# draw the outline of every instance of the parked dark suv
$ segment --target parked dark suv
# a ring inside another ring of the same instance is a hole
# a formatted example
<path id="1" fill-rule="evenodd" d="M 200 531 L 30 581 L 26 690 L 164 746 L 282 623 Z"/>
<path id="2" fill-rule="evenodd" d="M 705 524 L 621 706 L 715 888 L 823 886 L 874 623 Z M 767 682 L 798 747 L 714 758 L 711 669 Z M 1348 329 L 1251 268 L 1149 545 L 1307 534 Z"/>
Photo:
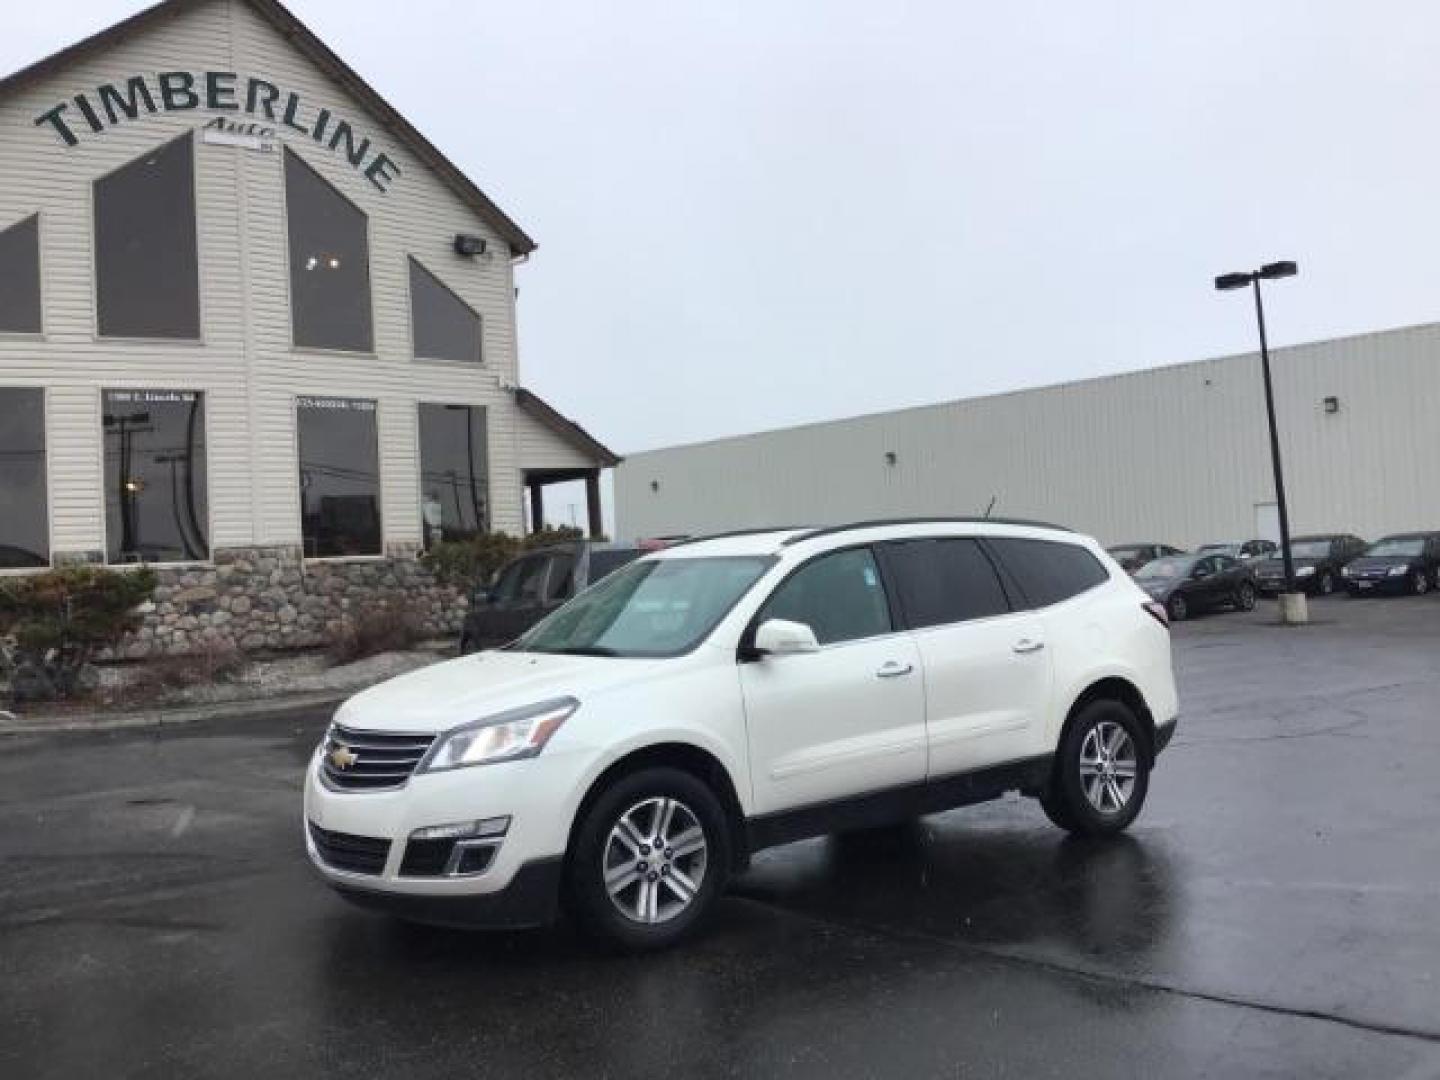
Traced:
<path id="1" fill-rule="evenodd" d="M 1365 541 L 1351 534 L 1316 534 L 1291 538 L 1291 551 L 1296 578 L 1295 585 L 1298 590 L 1311 595 L 1329 596 L 1343 585 L 1342 569 L 1365 550 Z M 1274 557 L 1251 561 L 1261 595 L 1273 595 L 1284 591 L 1284 574 L 1283 561 L 1278 550 Z"/>
<path id="2" fill-rule="evenodd" d="M 638 548 L 588 542 L 580 542 L 549 547 L 523 554 L 501 567 L 491 585 L 477 587 L 471 597 L 470 608 L 461 631 L 459 650 L 464 654 L 510 642 L 576 594 L 645 553 Z"/>
<path id="3" fill-rule="evenodd" d="M 1348 590 L 1352 596 L 1381 592 L 1400 592 L 1420 595 L 1432 588 L 1440 588 L 1440 531 L 1399 534 L 1385 537 L 1370 546 L 1363 554 L 1348 565 L 1343 572 Z"/>

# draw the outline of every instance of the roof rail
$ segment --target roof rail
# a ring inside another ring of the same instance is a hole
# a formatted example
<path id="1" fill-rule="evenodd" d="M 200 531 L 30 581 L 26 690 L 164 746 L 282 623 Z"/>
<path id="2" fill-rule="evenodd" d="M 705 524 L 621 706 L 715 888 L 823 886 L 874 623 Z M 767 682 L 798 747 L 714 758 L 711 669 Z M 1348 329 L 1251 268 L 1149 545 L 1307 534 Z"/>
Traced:
<path id="1" fill-rule="evenodd" d="M 920 517 L 868 520 L 814 529 L 786 539 L 781 545 L 787 547 L 805 540 L 853 530 L 878 527 L 926 524 L 992 524 L 1042 528 L 1065 532 L 1073 532 L 1067 527 L 1041 521 L 1013 518 L 968 516 L 964 517 Z"/>
<path id="2" fill-rule="evenodd" d="M 743 529 L 690 537 L 667 545 L 659 551 L 669 551 L 679 547 L 716 540 L 757 535 L 774 532 L 781 532 L 813 529 L 813 526 L 803 525 L 783 525 L 781 526 L 769 526 Z"/>

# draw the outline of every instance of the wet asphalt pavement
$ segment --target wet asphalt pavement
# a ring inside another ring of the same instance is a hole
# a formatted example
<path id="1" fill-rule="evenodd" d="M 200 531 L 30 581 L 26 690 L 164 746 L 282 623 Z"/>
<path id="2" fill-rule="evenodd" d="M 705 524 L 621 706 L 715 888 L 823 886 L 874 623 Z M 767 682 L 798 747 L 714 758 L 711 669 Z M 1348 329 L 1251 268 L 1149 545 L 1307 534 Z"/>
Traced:
<path id="1" fill-rule="evenodd" d="M 302 850 L 298 777 L 327 717 L 316 713 L 218 722 L 159 732 L 0 739 L 0 1077 L 479 1076 L 1395 1077 L 1440 1077 L 1440 596 L 1408 600 L 1315 602 L 1316 626 L 1288 631 L 1269 624 L 1274 609 L 1197 619 L 1176 629 L 1184 717 L 1136 827 L 1117 843 L 1067 841 L 1028 800 L 1013 798 L 868 836 L 807 842 L 761 854 L 699 942 L 659 957 L 598 956 L 565 929 L 495 936 L 412 928 L 344 906 L 311 875 Z"/>

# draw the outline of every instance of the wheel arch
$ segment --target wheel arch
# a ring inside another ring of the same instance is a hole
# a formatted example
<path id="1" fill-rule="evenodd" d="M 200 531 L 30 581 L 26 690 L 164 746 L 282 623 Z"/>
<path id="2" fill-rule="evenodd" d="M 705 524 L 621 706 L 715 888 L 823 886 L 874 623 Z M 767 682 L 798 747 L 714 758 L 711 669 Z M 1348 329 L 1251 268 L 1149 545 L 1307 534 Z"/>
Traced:
<path id="1" fill-rule="evenodd" d="M 672 740 L 645 745 L 630 750 L 609 764 L 591 781 L 572 816 L 566 844 L 566 858 L 573 849 L 576 834 L 589 809 L 600 795 L 619 778 L 644 768 L 663 767 L 675 768 L 688 773 L 707 784 L 715 794 L 724 809 L 731 834 L 734 869 L 741 869 L 748 859 L 746 820 L 733 778 L 721 759 L 708 750 L 694 743 Z"/>
<path id="2" fill-rule="evenodd" d="M 1067 711 L 1057 744 L 1062 743 L 1072 723 L 1082 710 L 1096 700 L 1111 700 L 1121 702 L 1136 715 L 1147 736 L 1145 750 L 1150 765 L 1154 765 L 1155 751 L 1155 718 L 1143 694 L 1133 681 L 1123 676 L 1111 674 L 1092 681 L 1076 695 Z"/>

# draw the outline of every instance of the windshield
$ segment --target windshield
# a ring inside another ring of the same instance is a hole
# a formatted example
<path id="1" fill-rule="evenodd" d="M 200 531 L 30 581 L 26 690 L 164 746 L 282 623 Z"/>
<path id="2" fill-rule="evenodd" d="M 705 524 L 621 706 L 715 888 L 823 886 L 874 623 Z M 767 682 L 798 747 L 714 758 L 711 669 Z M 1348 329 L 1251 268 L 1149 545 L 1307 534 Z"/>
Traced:
<path id="1" fill-rule="evenodd" d="M 655 657 L 679 655 L 697 646 L 774 561 L 766 556 L 679 558 L 633 563 L 578 596 L 531 629 L 515 643 L 514 649 L 530 652 L 629 657 Z"/>
<path id="2" fill-rule="evenodd" d="M 1140 579 L 1174 579 L 1187 574 L 1196 560 L 1188 555 L 1181 557 L 1165 557 L 1149 562 L 1137 572 L 1136 577 Z"/>
<path id="3" fill-rule="evenodd" d="M 1402 556 L 1407 557 L 1418 556 L 1423 553 L 1424 540 L 1420 538 L 1387 538 L 1372 544 L 1365 554 L 1369 556 Z"/>
<path id="4" fill-rule="evenodd" d="M 1331 549 L 1331 540 L 1325 540 L 1300 541 L 1292 543 L 1291 550 L 1292 557 L 1300 559 L 1309 558 L 1319 559 L 1328 557 Z"/>

